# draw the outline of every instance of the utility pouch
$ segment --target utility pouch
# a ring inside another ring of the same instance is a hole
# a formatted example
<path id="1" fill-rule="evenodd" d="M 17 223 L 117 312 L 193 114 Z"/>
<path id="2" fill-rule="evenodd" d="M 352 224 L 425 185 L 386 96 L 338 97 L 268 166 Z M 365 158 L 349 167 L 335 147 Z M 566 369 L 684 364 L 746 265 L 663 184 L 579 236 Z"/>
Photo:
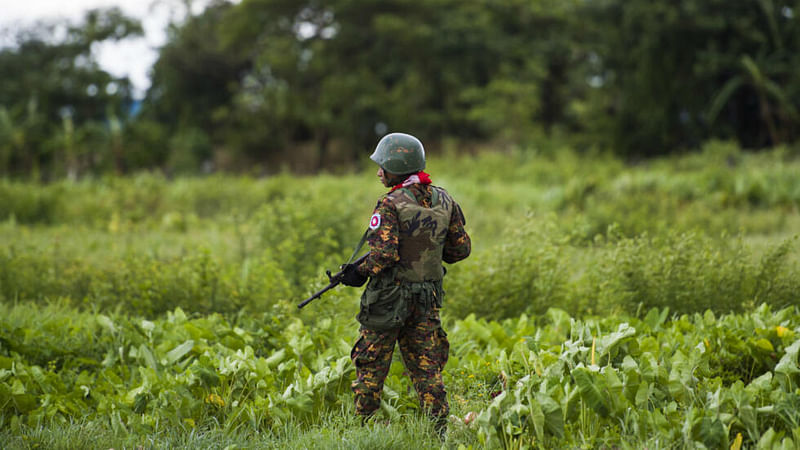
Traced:
<path id="1" fill-rule="evenodd" d="M 416 304 L 417 308 L 426 313 L 434 308 L 441 309 L 445 293 L 442 284 L 442 280 L 436 281 L 428 281 L 407 283 L 405 287 L 408 293 L 408 300 Z"/>
<path id="2" fill-rule="evenodd" d="M 371 330 L 384 331 L 398 328 L 404 324 L 409 314 L 406 296 L 403 287 L 396 280 L 396 269 L 392 268 L 389 273 L 371 278 L 361 297 L 360 310 L 356 318 L 363 327 Z"/>

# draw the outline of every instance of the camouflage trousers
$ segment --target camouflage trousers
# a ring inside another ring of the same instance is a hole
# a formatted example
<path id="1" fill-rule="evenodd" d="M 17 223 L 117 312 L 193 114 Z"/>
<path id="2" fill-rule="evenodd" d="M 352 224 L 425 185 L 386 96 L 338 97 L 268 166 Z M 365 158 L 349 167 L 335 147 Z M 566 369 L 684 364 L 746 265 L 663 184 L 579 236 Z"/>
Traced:
<path id="1" fill-rule="evenodd" d="M 416 390 L 422 409 L 438 422 L 445 421 L 449 413 L 449 408 L 442 376 L 442 371 L 448 359 L 449 343 L 440 322 L 438 308 L 431 308 L 427 311 L 423 311 L 414 305 L 410 305 L 409 317 L 403 326 L 394 330 L 380 332 L 361 327 L 360 336 L 351 352 L 351 358 L 356 368 L 356 378 L 351 385 L 357 414 L 363 417 L 371 416 L 379 407 L 382 389 L 392 361 L 395 343 L 399 345 L 404 364 Z"/>

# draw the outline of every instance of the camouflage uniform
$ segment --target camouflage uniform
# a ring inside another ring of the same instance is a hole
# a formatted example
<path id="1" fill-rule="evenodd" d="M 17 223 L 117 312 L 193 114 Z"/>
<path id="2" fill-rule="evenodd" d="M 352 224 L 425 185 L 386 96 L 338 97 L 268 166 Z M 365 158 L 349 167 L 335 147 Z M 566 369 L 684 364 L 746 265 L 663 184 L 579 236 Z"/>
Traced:
<path id="1" fill-rule="evenodd" d="M 378 215 L 377 225 L 368 237 L 370 255 L 357 269 L 361 274 L 373 277 L 396 269 L 397 284 L 414 292 L 408 298 L 408 316 L 401 327 L 388 330 L 376 330 L 361 326 L 360 336 L 351 353 L 356 370 L 356 379 L 352 384 L 357 414 L 368 417 L 379 408 L 381 392 L 391 363 L 396 341 L 399 345 L 405 366 L 417 392 L 421 407 L 436 420 L 439 427 L 444 426 L 449 409 L 442 377 L 442 371 L 448 359 L 449 343 L 438 316 L 444 292 L 441 288 L 441 279 L 444 273 L 440 262 L 454 263 L 468 257 L 471 249 L 471 241 L 464 228 L 465 220 L 461 209 L 444 189 L 424 184 L 412 184 L 406 188 L 384 195 L 375 208 L 373 219 Z M 449 216 L 435 221 L 419 207 L 430 209 L 433 203 L 441 211 L 449 211 Z M 415 231 L 425 226 L 430 236 L 438 236 L 438 245 L 424 242 Z M 417 214 L 408 212 L 407 206 L 418 208 Z M 439 222 L 447 225 L 438 228 Z"/>
<path id="2" fill-rule="evenodd" d="M 374 212 L 381 217 L 380 226 L 368 236 L 368 243 L 370 247 L 370 253 L 365 261 L 359 268 L 359 272 L 368 276 L 372 276 L 394 265 L 400 261 L 399 245 L 400 237 L 400 226 L 396 208 L 389 193 L 385 195 L 379 200 Z M 471 241 L 464 228 L 465 220 L 460 207 L 454 202 L 441 259 L 445 262 L 452 263 L 465 259 L 471 253 Z M 430 207 L 432 194 L 430 185 L 414 184 L 408 188 L 421 206 Z"/>

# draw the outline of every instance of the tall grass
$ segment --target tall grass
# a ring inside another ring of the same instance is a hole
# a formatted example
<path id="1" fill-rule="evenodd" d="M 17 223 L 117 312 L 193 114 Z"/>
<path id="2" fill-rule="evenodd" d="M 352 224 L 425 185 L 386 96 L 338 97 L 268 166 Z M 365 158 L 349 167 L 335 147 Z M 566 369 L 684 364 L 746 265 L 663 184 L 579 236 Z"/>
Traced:
<path id="1" fill-rule="evenodd" d="M 473 257 L 448 269 L 448 313 L 461 317 L 473 312 L 488 317 L 512 317 L 522 312 L 538 314 L 555 305 L 577 315 L 636 311 L 641 308 L 670 306 L 675 311 L 739 311 L 761 301 L 777 306 L 796 303 L 799 252 L 793 237 L 800 228 L 800 161 L 783 149 L 748 155 L 729 143 L 711 142 L 702 154 L 651 161 L 632 167 L 605 155 L 582 156 L 566 149 L 548 156 L 517 150 L 449 158 L 432 157 L 428 167 L 436 183 L 446 186 L 463 207 L 474 246 Z M 322 270 L 338 266 L 348 255 L 363 230 L 377 198 L 385 191 L 370 171 L 356 174 L 310 177 L 283 175 L 261 179 L 219 175 L 171 180 L 157 174 L 58 182 L 46 185 L 2 181 L 0 189 L 0 299 L 45 302 L 58 298 L 90 310 L 117 310 L 153 317 L 177 307 L 197 313 L 285 309 L 323 284 Z M 356 291 L 342 290 L 351 299 Z"/>

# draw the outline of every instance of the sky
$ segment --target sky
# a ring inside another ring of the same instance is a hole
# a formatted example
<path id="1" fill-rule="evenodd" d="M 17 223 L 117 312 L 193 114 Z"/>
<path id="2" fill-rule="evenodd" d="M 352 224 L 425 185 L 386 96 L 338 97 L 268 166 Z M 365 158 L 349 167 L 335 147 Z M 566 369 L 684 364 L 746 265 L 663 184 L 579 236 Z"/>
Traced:
<path id="1" fill-rule="evenodd" d="M 172 17 L 177 18 L 185 16 L 184 0 L 0 0 L 0 28 L 5 29 L 29 25 L 41 20 L 48 21 L 59 19 L 67 19 L 74 23 L 80 22 L 88 9 L 98 8 L 119 7 L 125 13 L 142 21 L 142 25 L 145 33 L 144 37 L 132 38 L 119 42 L 106 42 L 96 48 L 95 57 L 102 68 L 115 76 L 128 76 L 133 84 L 135 95 L 141 98 L 150 84 L 148 72 L 157 58 L 157 49 L 166 42 L 166 27 Z M 196 14 L 202 11 L 208 0 L 193 0 L 192 5 L 192 12 Z"/>

